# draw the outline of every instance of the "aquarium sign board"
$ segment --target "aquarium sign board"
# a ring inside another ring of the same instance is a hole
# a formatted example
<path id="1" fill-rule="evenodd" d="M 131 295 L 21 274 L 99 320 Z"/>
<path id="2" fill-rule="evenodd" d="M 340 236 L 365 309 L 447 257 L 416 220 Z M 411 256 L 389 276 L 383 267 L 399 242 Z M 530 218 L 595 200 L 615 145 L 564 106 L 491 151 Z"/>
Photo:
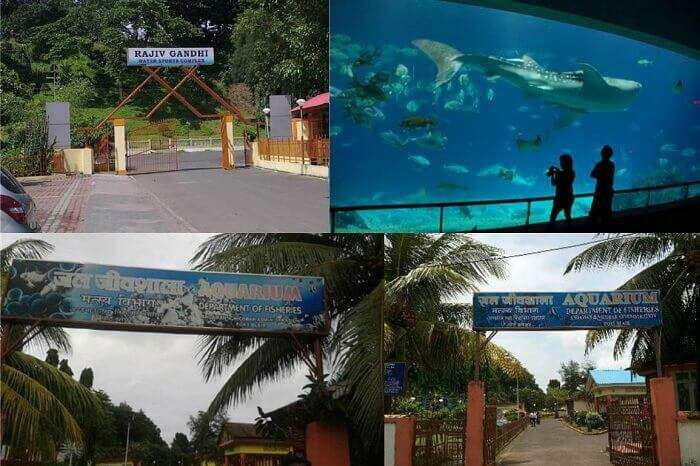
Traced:
<path id="1" fill-rule="evenodd" d="M 661 315 L 658 290 L 614 290 L 616 291 L 534 292 L 493 292 L 475 293 L 473 298 L 474 330 L 562 330 L 640 328 L 661 326 Z"/>
<path id="2" fill-rule="evenodd" d="M 209 334 L 250 334 L 264 336 L 294 333 L 324 335 L 328 333 L 329 322 L 324 303 L 324 280 L 319 277 L 285 276 L 166 270 L 64 262 L 14 259 L 9 270 L 9 279 L 1 313 L 3 321 L 34 322 L 38 321 L 70 327 L 176 333 Z"/>
<path id="3" fill-rule="evenodd" d="M 170 67 L 214 65 L 214 49 L 210 47 L 186 47 L 182 48 L 127 48 L 127 66 L 147 66 Z"/>
<path id="4" fill-rule="evenodd" d="M 405 389 L 405 370 L 406 366 L 405 362 L 391 362 L 384 364 L 384 394 L 388 396 L 394 396 L 401 395 Z"/>

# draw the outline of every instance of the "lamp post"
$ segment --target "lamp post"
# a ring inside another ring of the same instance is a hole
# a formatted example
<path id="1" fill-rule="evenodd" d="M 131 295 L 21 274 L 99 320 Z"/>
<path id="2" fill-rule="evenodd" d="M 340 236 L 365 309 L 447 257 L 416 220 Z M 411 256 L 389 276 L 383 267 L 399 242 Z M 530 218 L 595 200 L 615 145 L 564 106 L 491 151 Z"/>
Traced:
<path id="1" fill-rule="evenodd" d="M 303 168 L 305 157 L 304 134 L 304 130 L 303 109 L 303 105 L 306 101 L 300 98 L 295 102 L 299 105 L 300 114 L 301 126 L 300 124 L 301 132 L 302 153 L 301 170 L 302 175 L 303 173 Z"/>
<path id="2" fill-rule="evenodd" d="M 126 445 L 124 461 L 124 466 L 126 466 L 128 459 L 129 442 L 130 436 L 130 425 L 131 423 L 134 419 L 134 415 L 132 415 L 128 422 L 127 427 L 127 432 Z"/>
<path id="3" fill-rule="evenodd" d="M 269 139 L 270 135 L 269 134 L 269 115 L 271 111 L 269 107 L 268 109 L 267 107 L 262 110 L 265 116 L 266 137 L 267 138 Z"/>

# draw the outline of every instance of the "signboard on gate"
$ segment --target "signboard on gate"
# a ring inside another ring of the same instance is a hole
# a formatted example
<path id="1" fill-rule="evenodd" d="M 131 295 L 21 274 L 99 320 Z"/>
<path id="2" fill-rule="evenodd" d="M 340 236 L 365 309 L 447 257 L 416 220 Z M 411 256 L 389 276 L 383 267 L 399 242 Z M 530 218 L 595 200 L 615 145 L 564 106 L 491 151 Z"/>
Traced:
<path id="1" fill-rule="evenodd" d="M 384 366 L 385 371 L 384 378 L 384 394 L 390 396 L 394 396 L 402 394 L 405 389 L 405 362 L 392 362 L 390 363 L 385 363 Z"/>
<path id="2" fill-rule="evenodd" d="M 168 67 L 214 65 L 214 49 L 210 47 L 199 48 L 195 47 L 187 47 L 183 48 L 127 48 L 127 66 L 149 66 Z"/>
<path id="3" fill-rule="evenodd" d="M 9 271 L 9 280 L 1 314 L 3 321 L 31 322 L 38 320 L 67 327 L 77 327 L 176 333 L 250 333 L 258 335 L 270 335 L 288 333 L 327 335 L 329 322 L 324 305 L 324 281 L 319 277 L 284 276 L 165 270 L 65 262 L 14 259 Z"/>
<path id="4" fill-rule="evenodd" d="M 661 325 L 661 315 L 658 290 L 614 290 L 616 291 L 570 292 L 558 292 L 554 293 L 540 292 L 493 292 L 475 293 L 473 298 L 474 330 L 560 330 L 655 327 Z"/>

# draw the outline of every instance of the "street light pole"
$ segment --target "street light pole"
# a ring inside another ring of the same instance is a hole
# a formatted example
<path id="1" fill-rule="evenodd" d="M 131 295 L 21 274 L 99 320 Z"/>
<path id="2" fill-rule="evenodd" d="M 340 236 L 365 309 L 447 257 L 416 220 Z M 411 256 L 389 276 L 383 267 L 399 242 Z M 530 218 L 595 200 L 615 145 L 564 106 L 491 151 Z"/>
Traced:
<path id="1" fill-rule="evenodd" d="M 265 123 L 266 133 L 266 137 L 268 140 L 270 136 L 269 131 L 269 115 L 271 111 L 271 109 L 269 108 L 265 108 L 262 110 L 265 116 Z"/>
<path id="2" fill-rule="evenodd" d="M 128 454 L 130 435 L 130 424 L 133 419 L 133 414 L 132 416 L 129 420 L 127 426 L 127 432 L 126 445 L 124 461 L 124 466 L 126 466 L 128 459 Z"/>
<path id="3" fill-rule="evenodd" d="M 303 105 L 306 100 L 301 98 L 296 101 L 299 107 L 300 113 L 300 119 L 301 137 L 302 151 L 301 170 L 302 175 L 304 170 L 303 168 L 305 157 L 304 134 L 304 130 L 303 109 Z"/>

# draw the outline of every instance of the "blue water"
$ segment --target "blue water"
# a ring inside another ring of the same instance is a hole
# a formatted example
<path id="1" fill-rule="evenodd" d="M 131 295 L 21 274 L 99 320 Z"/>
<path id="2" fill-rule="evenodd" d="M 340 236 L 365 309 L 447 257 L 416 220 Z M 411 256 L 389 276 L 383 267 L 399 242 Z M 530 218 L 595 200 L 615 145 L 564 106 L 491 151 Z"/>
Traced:
<path id="1" fill-rule="evenodd" d="M 615 189 L 700 180 L 700 61 L 625 37 L 550 20 L 486 8 L 433 0 L 332 0 L 331 7 L 331 131 L 332 138 L 331 201 L 332 206 L 376 205 L 521 198 L 554 195 L 545 172 L 550 165 L 558 165 L 559 154 L 568 153 L 573 157 L 576 174 L 574 189 L 576 194 L 594 191 L 594 181 L 589 175 L 605 143 L 614 147 Z M 505 81 L 462 67 L 451 80 L 435 90 L 436 65 L 411 42 L 416 38 L 438 41 L 462 52 L 513 59 L 528 55 L 545 69 L 559 72 L 580 70 L 579 62 L 590 64 L 603 76 L 635 81 L 643 86 L 627 110 L 581 113 L 563 123 L 564 109 Z M 423 208 L 408 210 L 359 211 L 336 218 L 338 230 L 375 230 L 436 231 L 440 214 L 438 209 Z M 523 224 L 527 204 L 446 209 L 443 213 L 444 229 L 467 230 Z M 533 203 L 529 223 L 547 220 L 551 202 Z M 591 198 L 577 200 L 573 210 L 575 216 L 587 215 Z M 639 199 L 618 197 L 615 208 L 638 206 Z M 542 143 L 519 149 L 515 139 L 532 142 L 539 135 Z M 419 117 L 417 129 L 400 125 L 410 117 Z M 676 192 L 655 194 L 658 202 Z"/>

